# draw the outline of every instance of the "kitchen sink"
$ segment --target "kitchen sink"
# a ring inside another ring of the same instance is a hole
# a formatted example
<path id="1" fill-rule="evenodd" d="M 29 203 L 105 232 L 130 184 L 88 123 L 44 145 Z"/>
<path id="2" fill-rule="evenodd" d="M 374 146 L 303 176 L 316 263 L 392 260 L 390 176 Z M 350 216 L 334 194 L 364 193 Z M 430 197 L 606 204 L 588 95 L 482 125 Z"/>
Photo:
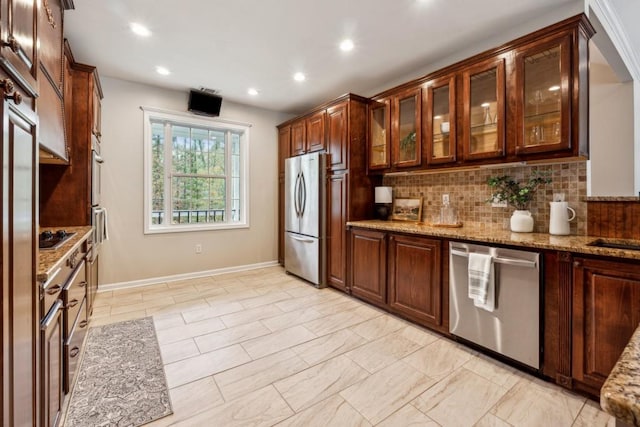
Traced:
<path id="1" fill-rule="evenodd" d="M 640 251 L 640 241 L 621 240 L 615 239 L 598 239 L 586 244 L 589 246 L 608 248 L 625 250 L 629 250 Z"/>

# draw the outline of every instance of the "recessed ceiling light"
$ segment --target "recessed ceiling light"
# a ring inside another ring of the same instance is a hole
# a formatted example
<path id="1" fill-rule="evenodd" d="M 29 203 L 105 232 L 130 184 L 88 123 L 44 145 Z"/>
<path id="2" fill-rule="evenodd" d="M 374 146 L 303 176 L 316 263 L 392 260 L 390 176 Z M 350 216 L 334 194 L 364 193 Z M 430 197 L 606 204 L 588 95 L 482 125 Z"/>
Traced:
<path id="1" fill-rule="evenodd" d="M 133 22 L 135 23 L 130 23 L 130 27 L 131 31 L 137 35 L 144 37 L 148 37 L 152 34 L 150 30 L 145 26 L 141 24 L 137 23 Z"/>
<path id="2" fill-rule="evenodd" d="M 296 72 L 293 77 L 295 81 L 301 82 L 305 80 L 306 80 L 306 78 L 305 74 L 301 72 Z"/>
<path id="3" fill-rule="evenodd" d="M 554 92 L 560 90 L 561 87 L 558 85 L 554 85 L 548 88 L 550 89 L 547 90 Z"/>
<path id="4" fill-rule="evenodd" d="M 167 69 L 167 68 L 160 66 L 156 66 L 156 72 L 161 75 L 166 76 L 171 74 L 170 70 Z"/>
<path id="5" fill-rule="evenodd" d="M 259 93 L 257 89 L 253 88 L 249 88 L 247 92 L 248 92 L 249 95 L 254 96 L 258 95 L 258 93 Z"/>
<path id="6" fill-rule="evenodd" d="M 351 51 L 354 47 L 354 45 L 353 41 L 349 39 L 344 39 L 340 44 L 340 49 L 345 52 Z"/>

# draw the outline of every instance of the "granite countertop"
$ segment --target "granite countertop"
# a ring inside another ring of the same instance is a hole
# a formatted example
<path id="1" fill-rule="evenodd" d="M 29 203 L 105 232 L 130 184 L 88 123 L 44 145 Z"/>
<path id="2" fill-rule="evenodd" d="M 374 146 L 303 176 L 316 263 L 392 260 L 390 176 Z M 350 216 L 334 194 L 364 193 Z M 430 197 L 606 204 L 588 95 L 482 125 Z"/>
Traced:
<path id="1" fill-rule="evenodd" d="M 41 282 L 48 280 L 49 276 L 70 253 L 81 245 L 90 235 L 93 229 L 92 226 L 68 226 L 70 227 L 41 228 L 39 232 L 48 231 L 55 231 L 62 228 L 70 233 L 77 233 L 58 248 L 54 250 L 39 250 L 39 260 L 37 274 L 37 280 Z"/>
<path id="2" fill-rule="evenodd" d="M 545 233 L 518 233 L 481 223 L 466 223 L 460 228 L 435 227 L 425 224 L 397 221 L 366 220 L 347 222 L 348 226 L 378 230 L 413 234 L 459 240 L 475 241 L 481 243 L 491 243 L 532 248 L 556 250 L 595 255 L 640 260 L 640 250 L 615 249 L 602 247 L 588 246 L 587 244 L 598 239 L 598 237 L 569 235 L 570 236 L 556 236 Z M 640 245 L 640 241 L 635 240 L 605 239 L 622 243 L 632 243 Z"/>
<path id="3" fill-rule="evenodd" d="M 634 333 L 619 359 L 608 377 L 601 390 L 600 397 L 600 402 L 602 409 L 612 415 L 619 420 L 633 426 L 640 426 L 640 383 L 638 379 L 640 376 L 640 327 L 638 327 Z"/>

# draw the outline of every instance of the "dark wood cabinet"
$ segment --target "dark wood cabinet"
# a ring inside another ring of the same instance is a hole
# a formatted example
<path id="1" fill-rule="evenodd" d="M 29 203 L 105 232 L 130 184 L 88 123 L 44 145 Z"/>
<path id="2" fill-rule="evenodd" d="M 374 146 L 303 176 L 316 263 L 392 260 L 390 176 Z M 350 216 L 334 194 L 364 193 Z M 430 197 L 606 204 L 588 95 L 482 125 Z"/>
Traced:
<path id="1" fill-rule="evenodd" d="M 388 98 L 379 98 L 371 101 L 369 105 L 369 129 L 368 152 L 368 170 L 374 171 L 388 169 L 391 165 L 390 157 L 391 125 L 391 100 Z"/>
<path id="2" fill-rule="evenodd" d="M 330 170 L 343 170 L 349 168 L 349 141 L 348 137 L 349 131 L 348 102 L 342 102 L 337 105 L 331 107 L 327 109 L 326 117 L 327 121 L 327 151 L 330 155 L 330 162 L 329 166 Z M 362 141 L 353 141 L 357 143 Z"/>
<path id="3" fill-rule="evenodd" d="M 423 88 L 423 135 L 426 154 L 426 165 L 437 165 L 457 162 L 457 143 L 456 102 L 456 75 L 454 74 L 429 81 L 425 90 Z"/>
<path id="4" fill-rule="evenodd" d="M 306 143 L 305 152 L 324 151 L 326 147 L 325 140 L 325 117 L 326 115 L 325 110 L 318 112 L 305 119 L 306 139 Z"/>
<path id="5" fill-rule="evenodd" d="M 37 83 L 37 60 L 38 38 L 37 29 L 38 15 L 38 2 L 17 0 L 2 0 L 0 15 L 0 26 L 2 30 L 3 44 L 0 48 L 0 54 L 6 62 L 3 67 L 15 83 L 22 85 L 24 90 L 32 96 L 36 93 Z"/>
<path id="6" fill-rule="evenodd" d="M 392 98 L 392 106 L 391 139 L 393 166 L 399 168 L 417 166 L 421 165 L 422 149 L 421 114 L 421 108 L 422 100 L 420 87 L 403 91 Z"/>
<path id="7" fill-rule="evenodd" d="M 278 139 L 278 262 L 282 265 L 284 265 L 284 192 L 284 182 L 285 160 L 290 157 L 291 139 L 291 125 L 287 125 L 279 128 Z"/>
<path id="8" fill-rule="evenodd" d="M 346 275 L 346 260 L 347 251 L 346 238 L 347 184 L 349 180 L 349 172 L 338 172 L 329 176 L 327 182 L 327 224 L 326 228 L 327 242 L 327 280 L 330 285 L 345 292 L 349 290 Z"/>
<path id="9" fill-rule="evenodd" d="M 39 424 L 39 405 L 40 297 L 35 275 L 37 262 L 36 231 L 37 215 L 36 206 L 37 146 L 36 117 L 32 107 L 33 101 L 22 87 L 9 81 L 6 75 L 0 72 L 0 114 L 2 118 L 0 125 L 0 150 L 2 162 L 2 239 L 0 268 L 2 280 L 2 310 L 1 325 L 2 349 L 0 353 L 2 364 L 2 391 L 1 396 L 3 425 L 30 426 Z M 22 103 L 16 102 L 21 96 Z"/>
<path id="10" fill-rule="evenodd" d="M 303 154 L 306 152 L 306 129 L 304 120 L 298 120 L 298 121 L 291 123 L 291 145 L 290 152 L 291 156 L 295 156 Z"/>
<path id="11" fill-rule="evenodd" d="M 351 266 L 351 277 L 350 290 L 353 295 L 378 306 L 385 306 L 387 301 L 387 238 L 386 233 L 377 231 L 357 229 L 351 229 L 351 248 L 350 252 Z"/>
<path id="12" fill-rule="evenodd" d="M 441 269 L 441 240 L 401 235 L 390 235 L 389 240 L 388 302 L 391 310 L 420 323 L 435 326 L 439 326 L 442 322 L 441 294 L 442 290 Z"/>
<path id="13" fill-rule="evenodd" d="M 42 427 L 55 427 L 60 419 L 63 401 L 63 305 L 62 300 L 57 300 L 42 322 L 42 385 L 43 391 L 42 414 Z"/>
<path id="14" fill-rule="evenodd" d="M 578 388 L 584 388 L 596 396 L 640 321 L 640 270 L 637 263 L 585 258 L 574 258 L 573 305 L 572 329 L 573 333 L 572 376 Z"/>
<path id="15" fill-rule="evenodd" d="M 94 84 L 93 87 L 91 99 L 92 123 L 91 131 L 94 136 L 100 141 L 102 136 L 101 131 L 101 107 L 102 93 L 101 88 L 99 84 Z"/>

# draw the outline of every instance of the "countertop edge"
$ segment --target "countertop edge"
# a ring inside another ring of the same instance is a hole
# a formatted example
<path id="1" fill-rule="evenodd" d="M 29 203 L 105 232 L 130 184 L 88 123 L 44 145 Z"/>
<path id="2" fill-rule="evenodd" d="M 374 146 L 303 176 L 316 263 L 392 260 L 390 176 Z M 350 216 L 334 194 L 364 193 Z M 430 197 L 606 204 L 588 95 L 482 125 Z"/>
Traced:
<path id="1" fill-rule="evenodd" d="M 49 279 L 49 275 L 65 260 L 70 253 L 79 247 L 89 237 L 93 230 L 93 226 L 78 226 L 76 227 L 67 227 L 66 230 L 70 232 L 74 232 L 78 233 L 74 236 L 60 248 L 53 251 L 40 251 L 39 256 L 38 269 L 36 279 L 39 282 L 45 282 Z M 48 253 L 49 256 L 55 259 L 54 261 L 42 261 L 43 252 Z"/>

